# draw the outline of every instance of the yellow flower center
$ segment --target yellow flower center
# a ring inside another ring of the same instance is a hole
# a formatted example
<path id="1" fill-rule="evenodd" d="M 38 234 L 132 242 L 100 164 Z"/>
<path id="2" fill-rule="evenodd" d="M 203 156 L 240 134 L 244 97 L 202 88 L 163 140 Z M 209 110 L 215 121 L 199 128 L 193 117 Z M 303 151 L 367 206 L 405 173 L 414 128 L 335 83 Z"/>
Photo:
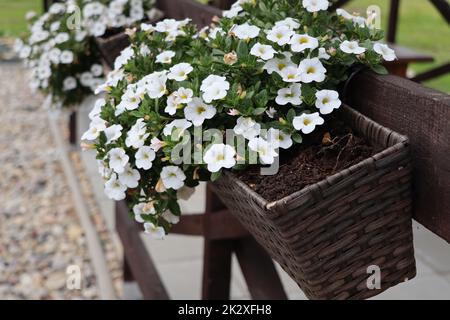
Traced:
<path id="1" fill-rule="evenodd" d="M 306 119 L 303 120 L 303 124 L 306 126 L 310 124 L 311 124 L 311 120 L 306 118 Z"/>
<path id="2" fill-rule="evenodd" d="M 307 72 L 307 74 L 311 74 L 316 72 L 316 69 L 313 67 L 308 67 Z"/>

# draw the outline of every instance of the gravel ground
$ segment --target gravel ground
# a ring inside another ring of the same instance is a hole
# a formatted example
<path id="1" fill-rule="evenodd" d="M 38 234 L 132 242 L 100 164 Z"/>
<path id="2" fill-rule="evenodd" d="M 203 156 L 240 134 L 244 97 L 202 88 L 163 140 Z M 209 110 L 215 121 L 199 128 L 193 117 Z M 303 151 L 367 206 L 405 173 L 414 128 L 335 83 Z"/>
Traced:
<path id="1" fill-rule="evenodd" d="M 31 94 L 27 87 L 27 79 L 20 63 L 0 63 L 0 227 L 0 299 L 98 299 L 98 291 L 92 266 L 90 263 L 85 239 L 74 209 L 69 188 L 58 160 L 57 153 L 48 128 L 46 111 L 40 109 L 42 101 L 40 96 Z M 81 290 L 71 290 L 66 287 L 66 269 L 72 265 L 78 265 L 81 271 Z"/>

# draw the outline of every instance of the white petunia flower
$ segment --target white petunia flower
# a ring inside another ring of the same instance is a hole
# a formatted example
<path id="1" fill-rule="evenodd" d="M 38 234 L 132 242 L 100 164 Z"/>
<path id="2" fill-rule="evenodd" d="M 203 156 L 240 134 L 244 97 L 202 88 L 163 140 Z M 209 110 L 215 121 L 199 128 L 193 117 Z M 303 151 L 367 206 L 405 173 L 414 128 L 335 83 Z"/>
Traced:
<path id="1" fill-rule="evenodd" d="M 249 117 L 244 117 L 242 116 L 237 119 L 237 122 L 233 130 L 234 130 L 235 134 L 240 135 L 241 135 L 248 140 L 252 139 L 260 134 L 261 126 L 261 125 Z"/>
<path id="2" fill-rule="evenodd" d="M 181 108 L 181 103 L 177 94 L 175 93 L 177 92 L 173 92 L 172 94 L 168 96 L 167 100 L 167 104 L 164 111 L 170 115 L 174 115 L 177 111 L 178 108 Z"/>
<path id="3" fill-rule="evenodd" d="M 112 142 L 117 140 L 122 135 L 122 131 L 123 127 L 121 125 L 115 124 L 106 128 L 104 131 L 105 134 L 107 139 L 106 144 L 108 144 Z"/>
<path id="4" fill-rule="evenodd" d="M 166 94 L 167 93 L 167 89 L 166 85 L 168 77 L 165 73 L 166 72 L 154 72 L 140 80 L 144 85 L 144 87 L 147 93 L 151 99 L 156 99 L 160 98 Z"/>
<path id="5" fill-rule="evenodd" d="M 293 35 L 290 41 L 291 49 L 294 52 L 302 52 L 307 49 L 311 49 L 312 50 L 318 47 L 319 43 L 317 39 L 306 34 L 296 34 L 294 35 Z"/>
<path id="6" fill-rule="evenodd" d="M 167 166 L 162 169 L 160 176 L 165 187 L 165 188 L 169 189 L 171 188 L 175 190 L 177 190 L 183 187 L 186 177 L 184 173 L 179 167 L 175 166 Z"/>
<path id="7" fill-rule="evenodd" d="M 176 54 L 175 52 L 168 50 L 169 51 L 164 51 L 158 55 L 156 57 L 156 61 L 157 63 L 168 64 L 172 63 L 172 59 Z"/>
<path id="8" fill-rule="evenodd" d="M 198 98 L 193 98 L 191 102 L 189 102 L 187 106 L 184 110 L 185 118 L 190 121 L 196 126 L 201 126 L 206 119 L 211 119 L 215 116 L 216 112 L 216 108 L 211 105 L 205 104 L 202 99 Z"/>
<path id="9" fill-rule="evenodd" d="M 230 83 L 225 79 L 227 78 L 214 75 L 210 75 L 205 79 L 202 82 L 200 89 L 203 93 L 203 99 L 206 103 L 210 103 L 214 100 L 219 100 L 225 98 L 230 87 Z"/>
<path id="10" fill-rule="evenodd" d="M 66 77 L 63 82 L 63 90 L 65 91 L 69 91 L 75 89 L 77 86 L 77 82 L 75 78 L 70 76 L 68 77 Z"/>
<path id="11" fill-rule="evenodd" d="M 170 71 L 167 76 L 168 78 L 169 79 L 177 81 L 183 81 L 187 79 L 188 74 L 192 72 L 193 70 L 192 66 L 188 63 L 180 63 L 170 68 Z"/>
<path id="12" fill-rule="evenodd" d="M 119 174 L 124 172 L 126 164 L 127 166 L 129 159 L 129 158 L 124 149 L 120 148 L 112 148 L 108 153 L 109 160 L 109 164 L 110 168 L 114 170 L 115 172 Z"/>
<path id="13" fill-rule="evenodd" d="M 293 120 L 293 125 L 296 130 L 301 130 L 303 134 L 308 134 L 314 131 L 314 130 L 317 125 L 321 125 L 324 123 L 324 119 L 320 116 L 318 112 L 310 114 L 308 114 L 304 113 L 300 116 L 295 117 Z"/>
<path id="14" fill-rule="evenodd" d="M 344 52 L 350 54 L 361 54 L 365 52 L 366 50 L 367 49 L 358 45 L 360 44 L 356 41 L 352 41 L 344 40 L 340 45 L 340 49 Z"/>
<path id="15" fill-rule="evenodd" d="M 131 168 L 132 167 L 128 164 L 125 168 L 123 173 L 119 174 L 119 180 L 121 183 L 129 188 L 135 188 L 139 185 L 139 181 L 141 177 L 139 171 L 135 169 Z"/>
<path id="16" fill-rule="evenodd" d="M 262 164 L 271 164 L 275 161 L 274 160 L 278 155 L 273 145 L 267 141 L 260 137 L 256 137 L 252 139 L 251 139 L 248 144 L 249 149 L 258 153 L 259 158 Z"/>
<path id="17" fill-rule="evenodd" d="M 97 99 L 92 110 L 90 112 L 88 116 L 89 116 L 89 119 L 93 120 L 99 116 L 102 110 L 102 107 L 106 105 L 106 101 L 104 98 L 101 98 Z"/>
<path id="18" fill-rule="evenodd" d="M 314 81 L 319 82 L 321 82 L 325 80 L 327 70 L 324 68 L 322 64 L 318 58 L 313 58 L 311 59 L 305 59 L 301 61 L 299 66 L 299 70 L 301 74 L 301 81 L 305 83 L 309 83 Z"/>
<path id="19" fill-rule="evenodd" d="M 263 60 L 268 60 L 273 58 L 276 52 L 271 45 L 264 45 L 258 42 L 252 48 L 250 52 L 250 54 L 260 58 Z"/>
<path id="20" fill-rule="evenodd" d="M 147 146 L 141 146 L 143 147 L 139 148 L 135 155 L 136 162 L 136 167 L 141 169 L 148 170 L 152 168 L 153 162 L 156 157 L 156 153 L 155 152 L 151 147 Z"/>
<path id="21" fill-rule="evenodd" d="M 282 78 L 283 81 L 289 83 L 294 83 L 302 81 L 302 73 L 300 69 L 297 66 L 293 65 L 295 66 L 290 66 L 286 67 L 282 70 L 280 74 Z"/>
<path id="22" fill-rule="evenodd" d="M 388 45 L 380 43 L 376 43 L 374 46 L 374 51 L 382 56 L 384 60 L 389 61 L 393 61 L 397 58 L 394 50 L 388 47 Z"/>
<path id="23" fill-rule="evenodd" d="M 315 104 L 321 114 L 331 114 L 334 109 L 338 109 L 340 107 L 341 103 L 338 92 L 337 92 L 333 90 L 322 90 L 317 92 L 316 91 L 315 97 L 316 95 L 316 100 Z"/>
<path id="24" fill-rule="evenodd" d="M 133 212 L 135 216 L 135 220 L 139 223 L 145 223 L 145 219 L 141 216 L 144 215 L 154 215 L 156 212 L 153 202 L 152 203 L 151 201 L 146 203 L 144 202 L 137 204 L 133 207 Z"/>
<path id="25" fill-rule="evenodd" d="M 144 225 L 145 233 L 150 235 L 152 238 L 153 239 L 158 240 L 162 240 L 165 236 L 166 233 L 165 232 L 164 228 L 160 227 L 156 227 L 153 223 L 149 222 L 145 222 Z"/>
<path id="26" fill-rule="evenodd" d="M 192 101 L 193 97 L 193 92 L 191 89 L 181 87 L 183 88 L 179 88 L 176 92 L 176 95 L 178 99 L 178 102 L 183 104 L 187 104 Z"/>
<path id="27" fill-rule="evenodd" d="M 103 68 L 102 65 L 98 64 L 94 64 L 92 65 L 90 70 L 93 75 L 93 76 L 98 77 L 102 76 L 103 72 Z"/>
<path id="28" fill-rule="evenodd" d="M 178 139 L 182 136 L 185 130 L 192 126 L 192 123 L 188 121 L 185 119 L 175 119 L 170 123 L 165 126 L 163 130 L 163 134 L 166 136 L 171 136 L 174 129 L 176 129 L 175 130 L 173 138 Z"/>
<path id="29" fill-rule="evenodd" d="M 207 166 L 208 171 L 213 172 L 217 172 L 224 168 L 232 168 L 236 163 L 235 157 L 236 155 L 236 151 L 232 146 L 224 144 L 213 144 L 205 153 L 203 159 Z"/>
<path id="30" fill-rule="evenodd" d="M 93 141 L 99 137 L 100 133 L 106 129 L 106 122 L 100 118 L 96 118 L 91 122 L 88 130 L 82 135 L 81 140 Z"/>
<path id="31" fill-rule="evenodd" d="M 258 36 L 260 32 L 260 28 L 256 26 L 250 25 L 247 23 L 245 23 L 241 25 L 237 25 L 231 30 L 234 35 L 239 39 L 244 40 L 249 40 L 258 37 Z"/>
<path id="32" fill-rule="evenodd" d="M 292 53 L 288 52 L 283 52 L 284 57 L 283 59 L 277 58 L 272 59 L 266 62 L 263 68 L 270 74 L 274 72 L 276 72 L 281 75 L 282 71 L 287 67 L 296 67 L 296 65 L 291 61 Z"/>
<path id="33" fill-rule="evenodd" d="M 278 89 L 277 96 L 275 102 L 279 105 L 285 105 L 289 103 L 297 106 L 301 104 L 302 104 L 301 94 L 301 85 L 296 83 L 294 84 L 293 84 L 287 88 L 283 88 L 279 90 Z"/>
<path id="34" fill-rule="evenodd" d="M 67 50 L 63 50 L 60 56 L 60 62 L 63 64 L 71 64 L 73 62 L 74 56 L 73 52 Z"/>
<path id="35" fill-rule="evenodd" d="M 291 135 L 284 132 L 278 129 L 270 128 L 267 133 L 267 141 L 275 148 L 289 149 L 292 146 L 293 142 L 291 138 Z"/>
<path id="36" fill-rule="evenodd" d="M 303 0 L 302 3 L 303 7 L 305 7 L 308 12 L 317 12 L 323 10 L 327 10 L 329 5 L 329 1 L 327 0 Z"/>
<path id="37" fill-rule="evenodd" d="M 325 48 L 319 48 L 319 52 L 318 57 L 320 59 L 329 60 L 331 57 L 327 52 Z"/>
<path id="38" fill-rule="evenodd" d="M 140 148 L 144 145 L 145 141 L 149 136 L 150 134 L 146 132 L 147 128 L 143 118 L 139 118 L 136 122 L 127 133 L 127 137 L 125 141 L 126 146 L 128 147 L 132 147 L 136 149 Z"/>
<path id="39" fill-rule="evenodd" d="M 288 44 L 290 42 L 291 38 L 294 34 L 294 32 L 289 26 L 283 25 L 285 26 L 275 26 L 269 31 L 267 35 L 267 39 L 271 41 L 276 43 L 281 46 Z"/>
<path id="40" fill-rule="evenodd" d="M 170 210 L 166 210 L 166 211 L 162 213 L 161 217 L 171 224 L 175 224 L 179 223 L 180 219 L 180 217 L 173 214 Z"/>
<path id="41" fill-rule="evenodd" d="M 300 27 L 300 22 L 299 24 L 298 20 L 288 17 L 283 20 L 279 21 L 275 23 L 275 26 L 279 27 L 286 26 L 292 30 L 296 30 L 297 29 Z"/>
<path id="42" fill-rule="evenodd" d="M 131 46 L 129 46 L 121 51 L 120 55 L 117 57 L 114 63 L 114 69 L 117 70 L 121 68 L 123 66 L 128 63 L 128 62 L 134 55 L 134 51 Z"/>
<path id="43" fill-rule="evenodd" d="M 113 174 L 109 180 L 105 183 L 105 187 L 104 191 L 105 193 L 110 199 L 118 201 L 122 200 L 126 198 L 126 193 L 127 187 L 120 182 L 117 178 L 115 174 Z"/>
<path id="44" fill-rule="evenodd" d="M 65 42 L 69 40 L 69 34 L 64 32 L 65 33 L 60 33 L 56 35 L 54 39 L 55 43 L 60 44 Z"/>

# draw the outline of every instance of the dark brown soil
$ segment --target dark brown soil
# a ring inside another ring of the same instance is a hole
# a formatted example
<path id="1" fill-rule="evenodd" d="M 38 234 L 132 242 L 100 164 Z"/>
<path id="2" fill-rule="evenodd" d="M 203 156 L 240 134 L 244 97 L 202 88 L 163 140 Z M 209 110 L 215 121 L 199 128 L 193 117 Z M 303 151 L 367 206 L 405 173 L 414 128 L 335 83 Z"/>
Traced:
<path id="1" fill-rule="evenodd" d="M 360 162 L 365 159 L 378 152 L 380 148 L 372 146 L 363 138 L 359 136 L 348 126 L 338 119 L 334 118 L 327 121 L 329 123 L 328 127 L 322 127 L 310 135 L 304 135 L 302 144 L 297 147 L 286 150 L 280 150 L 280 166 L 279 171 L 276 175 L 266 176 L 260 175 L 260 168 L 257 166 L 253 166 L 243 171 L 237 172 L 238 177 L 264 198 L 269 201 L 275 201 L 302 189 L 307 186 L 318 182 L 331 175 Z"/>

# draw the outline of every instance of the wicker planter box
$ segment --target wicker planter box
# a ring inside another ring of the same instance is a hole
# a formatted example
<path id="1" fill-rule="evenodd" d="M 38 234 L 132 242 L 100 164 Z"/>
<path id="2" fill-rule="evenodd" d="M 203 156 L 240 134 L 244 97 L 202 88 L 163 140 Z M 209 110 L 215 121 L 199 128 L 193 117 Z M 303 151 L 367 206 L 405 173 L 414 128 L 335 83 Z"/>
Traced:
<path id="1" fill-rule="evenodd" d="M 392 286 L 414 277 L 416 273 L 412 237 L 411 214 L 411 167 L 407 137 L 394 132 L 372 121 L 345 105 L 341 112 L 343 118 L 355 130 L 368 139 L 372 144 L 383 147 L 383 151 L 318 183 L 306 187 L 280 200 L 270 203 L 251 189 L 231 172 L 226 172 L 224 176 L 212 185 L 213 190 L 239 220 L 255 237 L 258 241 L 297 283 L 310 299 L 363 299 L 376 295 Z M 370 289 L 366 286 L 370 274 L 367 268 L 372 265 L 380 266 L 381 272 L 381 289 Z"/>
<path id="2" fill-rule="evenodd" d="M 198 2 L 194 0 L 165 0 L 164 6 L 168 16 L 175 19 L 184 19 L 188 17 L 196 24 L 200 27 L 206 26 L 210 24 L 213 17 L 216 16 L 221 16 L 222 10 L 226 8 L 222 3 L 226 2 L 222 0 L 218 0 L 212 5 L 205 5 Z M 218 6 L 213 6 L 215 4 Z"/>
<path id="3" fill-rule="evenodd" d="M 110 67 L 112 67 L 117 56 L 119 56 L 121 51 L 125 48 L 130 45 L 129 37 L 124 32 L 119 32 L 112 35 L 108 36 L 99 37 L 95 38 L 95 41 L 102 58 L 106 64 Z"/>

